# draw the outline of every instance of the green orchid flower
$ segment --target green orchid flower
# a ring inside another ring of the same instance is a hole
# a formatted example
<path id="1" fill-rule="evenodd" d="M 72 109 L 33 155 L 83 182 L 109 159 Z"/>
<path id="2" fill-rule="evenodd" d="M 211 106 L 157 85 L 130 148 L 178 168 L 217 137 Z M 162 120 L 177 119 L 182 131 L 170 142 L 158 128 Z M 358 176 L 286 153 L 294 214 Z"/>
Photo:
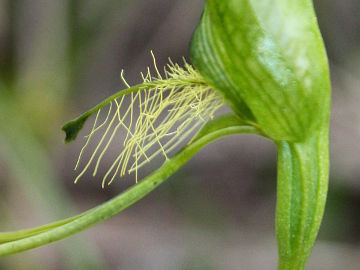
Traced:
<path id="1" fill-rule="evenodd" d="M 262 134 L 275 142 L 278 150 L 278 176 L 276 220 L 276 229 L 279 251 L 279 269 L 303 269 L 313 246 L 323 215 L 327 192 L 329 164 L 328 142 L 331 87 L 326 53 L 318 27 L 312 3 L 307 0 L 280 0 L 276 1 L 262 0 L 245 1 L 237 0 L 220 1 L 208 0 L 201 21 L 194 35 L 191 45 L 191 52 L 193 64 L 207 80 L 223 97 L 241 119 L 260 130 Z"/>
<path id="2" fill-rule="evenodd" d="M 279 269 L 304 269 L 317 235 L 323 215 L 326 200 L 329 166 L 329 124 L 331 88 L 326 54 L 311 0 L 307 0 L 207 0 L 200 22 L 195 31 L 190 45 L 191 65 L 184 61 L 183 67 L 170 61 L 161 76 L 154 58 L 154 77 L 149 70 L 142 77 L 144 83 L 131 87 L 122 76 L 126 89 L 115 94 L 64 126 L 67 142 L 74 140 L 90 116 L 95 115 L 93 127 L 87 136 L 75 168 L 81 168 L 75 183 L 92 167 L 92 175 L 96 176 L 103 158 L 112 149 L 120 148 L 102 179 L 102 186 L 109 185 L 117 178 L 127 173 L 135 173 L 136 184 L 113 199 L 78 216 L 36 228 L 0 234 L 0 255 L 6 255 L 37 247 L 69 236 L 113 216 L 142 198 L 154 189 L 180 168 L 203 147 L 211 142 L 224 136 L 247 133 L 265 137 L 273 141 L 278 149 L 278 159 L 276 227 L 279 255 Z M 164 163 L 160 168 L 142 180 L 138 182 L 138 170 L 159 155 L 164 156 Z M 229 105 L 232 110 L 231 114 L 216 116 L 216 111 L 224 105 Z M 81 160 L 84 152 L 89 150 L 90 145 L 95 145 L 87 162 L 83 164 Z M 117 136 L 120 129 L 126 132 L 119 142 Z M 186 145 L 176 153 L 177 147 L 187 141 Z"/>

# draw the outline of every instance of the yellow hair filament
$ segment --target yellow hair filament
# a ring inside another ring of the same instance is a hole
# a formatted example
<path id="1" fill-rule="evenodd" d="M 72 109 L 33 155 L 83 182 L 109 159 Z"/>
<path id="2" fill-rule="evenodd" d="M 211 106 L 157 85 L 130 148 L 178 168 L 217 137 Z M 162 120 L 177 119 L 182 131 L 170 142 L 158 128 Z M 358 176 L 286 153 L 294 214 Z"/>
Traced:
<path id="1" fill-rule="evenodd" d="M 194 68 L 184 60 L 184 66 L 181 67 L 170 60 L 164 70 L 165 79 L 160 75 L 153 53 L 151 52 L 157 77 L 152 76 L 148 67 L 146 75 L 141 73 L 144 87 L 137 91 L 113 100 L 108 106 L 108 111 L 104 120 L 99 124 L 101 109 L 97 113 L 94 123 L 89 135 L 85 136 L 86 142 L 81 150 L 75 168 L 77 170 L 84 152 L 94 138 L 96 133 L 102 133 L 88 161 L 75 179 L 75 184 L 94 162 L 93 177 L 97 174 L 101 162 L 106 153 L 115 146 L 121 147 L 104 176 L 102 182 L 102 187 L 113 182 L 117 175 L 121 177 L 128 173 L 135 173 L 136 182 L 138 178 L 138 170 L 156 157 L 160 155 L 167 159 L 170 152 L 179 146 L 207 121 L 213 118 L 214 114 L 224 103 L 222 98 L 208 85 Z M 123 137 L 117 137 L 120 129 L 126 133 Z M 130 88 L 121 71 L 121 77 L 125 85 Z"/>

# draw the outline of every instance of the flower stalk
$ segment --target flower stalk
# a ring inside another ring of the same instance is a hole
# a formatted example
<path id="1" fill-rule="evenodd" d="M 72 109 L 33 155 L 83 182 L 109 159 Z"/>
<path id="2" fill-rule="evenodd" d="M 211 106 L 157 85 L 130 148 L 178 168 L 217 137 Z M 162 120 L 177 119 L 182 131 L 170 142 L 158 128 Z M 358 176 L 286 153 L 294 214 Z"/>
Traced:
<path id="1" fill-rule="evenodd" d="M 277 142 L 278 156 L 277 196 L 276 219 L 276 230 L 279 253 L 279 269 L 304 269 L 319 230 L 325 206 L 328 187 L 329 158 L 328 134 L 328 128 L 324 127 L 319 133 L 308 139 L 302 142 L 290 143 L 285 141 Z"/>

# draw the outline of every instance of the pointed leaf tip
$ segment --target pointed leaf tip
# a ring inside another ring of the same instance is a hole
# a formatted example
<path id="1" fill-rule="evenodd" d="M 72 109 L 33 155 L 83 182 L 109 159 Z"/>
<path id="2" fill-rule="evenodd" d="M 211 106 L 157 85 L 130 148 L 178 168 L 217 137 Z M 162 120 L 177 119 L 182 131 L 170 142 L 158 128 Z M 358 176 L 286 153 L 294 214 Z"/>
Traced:
<path id="1" fill-rule="evenodd" d="M 62 128 L 62 129 L 65 133 L 66 137 L 65 138 L 65 143 L 69 143 L 77 138 L 77 136 L 81 129 L 83 128 L 84 124 L 88 118 L 90 116 L 86 115 L 88 116 L 81 117 L 71 121 L 65 124 Z"/>

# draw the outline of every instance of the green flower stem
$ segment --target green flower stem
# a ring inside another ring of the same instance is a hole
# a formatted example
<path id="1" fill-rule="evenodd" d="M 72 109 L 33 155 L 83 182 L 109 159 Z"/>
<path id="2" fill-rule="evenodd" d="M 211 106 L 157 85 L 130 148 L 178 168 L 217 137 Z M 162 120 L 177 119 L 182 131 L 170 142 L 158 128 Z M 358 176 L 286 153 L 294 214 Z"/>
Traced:
<path id="1" fill-rule="evenodd" d="M 34 228 L 21 230 L 13 232 L 8 232 L 0 233 L 0 244 L 17 240 L 22 239 L 48 231 L 51 229 L 62 226 L 75 220 L 84 214 L 80 214 L 80 215 L 75 216 L 65 219 L 52 223 L 37 227 Z"/>
<path id="2" fill-rule="evenodd" d="M 328 186 L 329 159 L 328 156 L 328 127 L 326 126 L 320 130 L 317 134 L 300 143 L 291 143 L 282 141 L 277 143 L 278 153 L 278 175 L 276 221 L 276 228 L 279 252 L 279 270 L 299 270 L 304 269 L 307 259 L 310 254 L 318 232 L 324 211 Z"/>
<path id="3" fill-rule="evenodd" d="M 74 219 L 65 220 L 63 225 L 61 221 L 53 224 L 60 225 L 52 229 L 50 224 L 50 230 L 44 231 L 32 236 L 17 240 L 5 243 L 0 245 L 0 256 L 4 256 L 35 248 L 65 238 L 81 231 L 93 225 L 110 218 L 128 207 L 138 201 L 158 186 L 174 173 L 198 152 L 203 147 L 213 141 L 221 137 L 228 135 L 245 133 L 260 134 L 256 128 L 243 125 L 237 117 L 232 115 L 225 115 L 217 118 L 208 123 L 199 133 L 192 142 L 182 149 L 179 153 L 169 160 L 164 163 L 162 167 L 147 177 L 142 181 L 116 197 L 107 202 L 88 211 Z M 16 238 L 16 231 L 12 236 Z"/>

